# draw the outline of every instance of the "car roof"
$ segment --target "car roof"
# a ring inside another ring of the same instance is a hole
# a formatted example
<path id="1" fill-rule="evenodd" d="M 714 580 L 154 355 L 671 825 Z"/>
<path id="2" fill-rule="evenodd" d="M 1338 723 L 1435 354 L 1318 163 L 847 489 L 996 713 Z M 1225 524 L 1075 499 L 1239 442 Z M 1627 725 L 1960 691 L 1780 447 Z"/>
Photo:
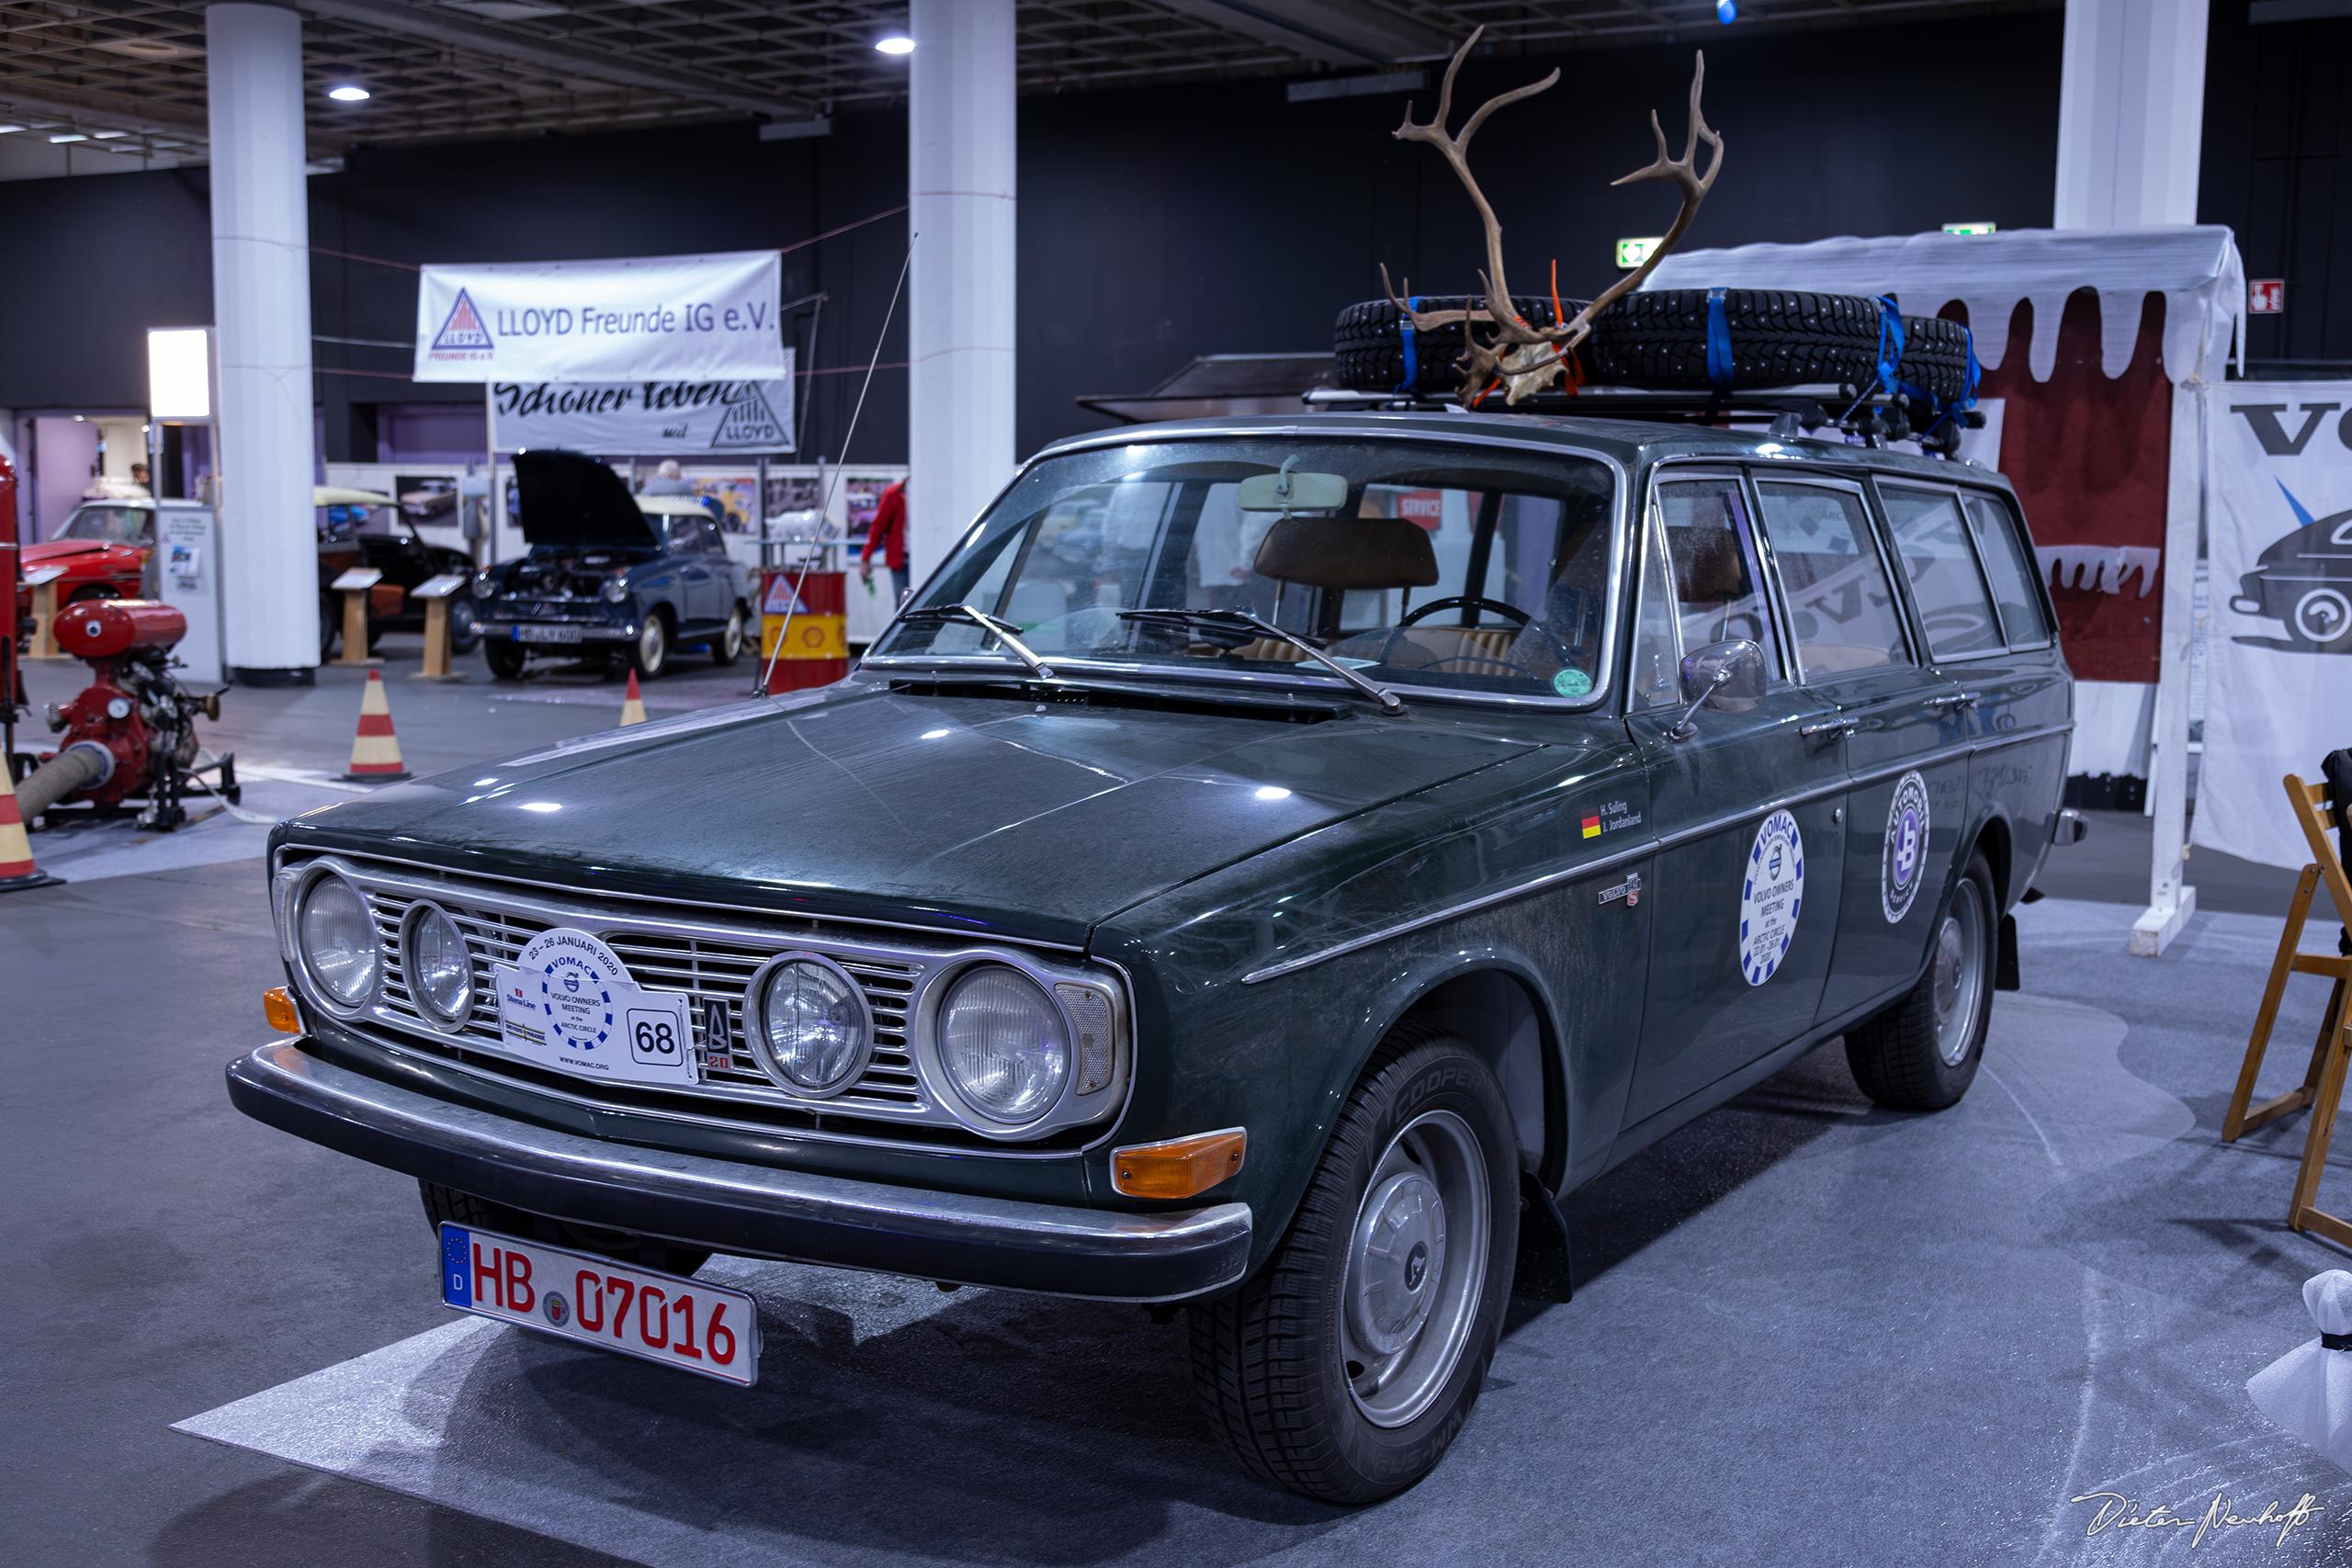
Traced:
<path id="1" fill-rule="evenodd" d="M 1596 417 L 1551 414 L 1367 411 L 1221 417 L 1121 427 L 1065 438 L 1040 449 L 1037 458 L 1106 446 L 1223 436 L 1388 437 L 1422 440 L 1453 440 L 1559 450 L 1611 457 L 1633 471 L 1665 458 L 1787 462 L 2010 488 L 1998 471 L 1979 466 L 1847 444 L 1833 430 L 1825 436 L 1773 436 L 1762 432 L 1608 416 Z"/>
<path id="2" fill-rule="evenodd" d="M 684 495 L 640 495 L 635 498 L 640 510 L 650 514 L 678 515 L 692 515 L 707 519 L 712 515 L 699 499 Z"/>

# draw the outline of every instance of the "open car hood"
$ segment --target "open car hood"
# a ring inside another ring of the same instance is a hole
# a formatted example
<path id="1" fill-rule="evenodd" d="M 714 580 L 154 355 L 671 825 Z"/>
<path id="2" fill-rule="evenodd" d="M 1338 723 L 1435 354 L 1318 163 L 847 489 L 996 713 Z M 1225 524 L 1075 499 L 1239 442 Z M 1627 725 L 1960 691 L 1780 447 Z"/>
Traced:
<path id="1" fill-rule="evenodd" d="M 700 713 L 426 781 L 391 786 L 289 823 L 293 840 L 427 858 L 454 869 L 699 902 L 897 921 L 1081 944 L 1093 924 L 1148 897 L 1347 817 L 1538 748 L 1444 726 L 1351 716 L 1311 724 L 1182 712 L 1089 709 L 1042 711 L 1026 700 L 901 694 L 867 687 L 790 707 L 763 703 Z"/>
<path id="2" fill-rule="evenodd" d="M 519 492 L 519 523 L 527 544 L 656 548 L 662 541 L 624 481 L 607 465 L 593 457 L 563 450 L 519 451 L 514 459 Z"/>
<path id="3" fill-rule="evenodd" d="M 145 547 L 95 540 L 65 539 L 24 546 L 20 553 L 27 567 L 112 549 L 134 551 Z"/>

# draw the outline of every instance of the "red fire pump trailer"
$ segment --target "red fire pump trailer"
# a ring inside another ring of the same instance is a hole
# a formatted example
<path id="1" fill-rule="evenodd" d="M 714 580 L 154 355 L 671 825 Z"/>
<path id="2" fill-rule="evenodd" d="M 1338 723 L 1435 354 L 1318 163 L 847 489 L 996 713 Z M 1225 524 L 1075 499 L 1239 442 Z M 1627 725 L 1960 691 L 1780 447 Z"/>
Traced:
<path id="1" fill-rule="evenodd" d="M 192 694 L 171 673 L 175 662 L 169 652 L 187 634 L 187 622 L 179 609 L 157 602 L 93 599 L 71 604 L 55 616 L 55 637 L 62 649 L 89 663 L 96 678 L 71 703 L 48 706 L 49 728 L 64 736 L 62 745 L 16 787 L 20 810 L 28 819 L 62 804 L 85 804 L 99 816 L 119 813 L 130 797 L 145 799 L 141 826 L 169 830 L 187 820 L 181 795 L 191 787 L 206 787 L 198 775 L 218 769 L 217 792 L 232 805 L 240 799 L 232 756 L 198 770 L 197 715 L 218 720 L 220 694 Z"/>

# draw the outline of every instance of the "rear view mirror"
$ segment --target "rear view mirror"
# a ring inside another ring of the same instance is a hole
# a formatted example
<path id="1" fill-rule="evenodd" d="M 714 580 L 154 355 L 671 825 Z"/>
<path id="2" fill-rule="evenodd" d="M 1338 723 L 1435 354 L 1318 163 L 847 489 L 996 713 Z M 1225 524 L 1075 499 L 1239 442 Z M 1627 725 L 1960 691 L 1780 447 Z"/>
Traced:
<path id="1" fill-rule="evenodd" d="M 1250 476 L 1239 482 L 1237 505 L 1246 512 L 1327 512 L 1344 506 L 1350 487 L 1346 479 L 1339 474 L 1288 471 Z"/>

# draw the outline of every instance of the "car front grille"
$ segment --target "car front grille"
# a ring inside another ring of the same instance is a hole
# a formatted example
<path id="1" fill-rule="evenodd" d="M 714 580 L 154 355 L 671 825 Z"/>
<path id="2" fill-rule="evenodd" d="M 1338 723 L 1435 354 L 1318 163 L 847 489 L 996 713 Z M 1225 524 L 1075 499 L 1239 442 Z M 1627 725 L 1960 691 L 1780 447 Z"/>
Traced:
<path id="1" fill-rule="evenodd" d="M 746 988 L 753 973 L 790 942 L 766 946 L 644 932 L 594 931 L 621 960 L 637 984 L 651 990 L 685 993 L 700 1078 L 706 1084 L 781 1094 L 752 1056 L 743 1021 Z M 405 1024 L 498 1047 L 502 1041 L 493 964 L 514 963 L 524 945 L 555 923 L 510 912 L 470 908 L 459 898 L 435 898 L 464 934 L 472 961 L 472 1006 L 461 1026 L 443 1031 L 421 1010 L 407 982 L 401 932 L 418 895 L 371 888 L 367 896 L 387 954 L 380 1004 Z M 910 1053 L 906 1026 L 911 994 L 922 964 L 852 956 L 835 957 L 862 989 L 876 1026 L 876 1048 L 858 1081 L 824 1102 L 830 1111 L 922 1110 L 925 1100 Z M 712 1029 L 720 1008 L 727 1021 L 723 1032 Z"/>

